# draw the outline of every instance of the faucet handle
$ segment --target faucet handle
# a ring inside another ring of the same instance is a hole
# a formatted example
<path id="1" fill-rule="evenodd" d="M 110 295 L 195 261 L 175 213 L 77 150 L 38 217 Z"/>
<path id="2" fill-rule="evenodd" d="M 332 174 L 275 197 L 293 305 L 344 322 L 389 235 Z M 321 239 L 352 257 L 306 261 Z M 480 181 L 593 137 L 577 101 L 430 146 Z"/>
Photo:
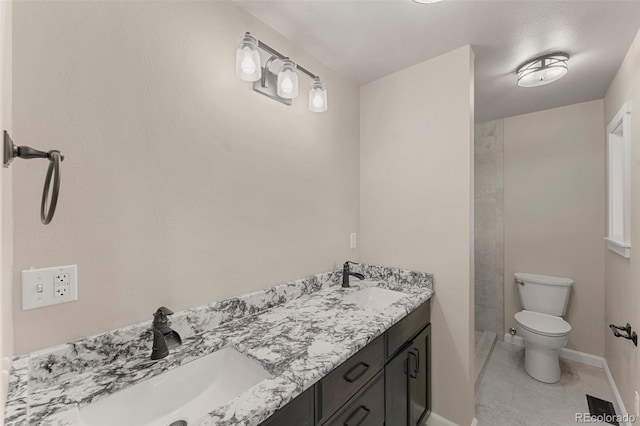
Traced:
<path id="1" fill-rule="evenodd" d="M 174 314 L 174 312 L 168 308 L 164 306 L 162 306 L 157 309 L 156 314 L 162 313 L 162 314 L 166 315 L 170 315 Z"/>
<path id="2" fill-rule="evenodd" d="M 161 323 L 167 323 L 168 321 L 167 315 L 172 315 L 174 312 L 169 309 L 169 308 L 162 306 L 157 309 L 157 311 L 153 314 L 154 320 L 154 324 Z"/>

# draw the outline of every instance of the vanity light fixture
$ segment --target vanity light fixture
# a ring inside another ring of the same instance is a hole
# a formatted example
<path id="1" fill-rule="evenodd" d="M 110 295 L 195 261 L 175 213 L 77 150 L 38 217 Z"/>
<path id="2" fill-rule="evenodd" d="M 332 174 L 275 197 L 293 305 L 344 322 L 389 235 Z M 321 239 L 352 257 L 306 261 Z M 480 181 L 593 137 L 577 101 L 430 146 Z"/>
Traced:
<path id="1" fill-rule="evenodd" d="M 295 99 L 298 95 L 298 85 L 297 66 L 295 62 L 287 58 L 282 61 L 281 69 L 278 74 L 277 91 L 278 96 L 287 99 Z"/>
<path id="2" fill-rule="evenodd" d="M 327 92 L 325 86 L 317 76 L 313 82 L 309 94 L 309 110 L 313 112 L 323 112 L 327 110 Z"/>
<path id="3" fill-rule="evenodd" d="M 312 73 L 289 58 L 259 40 L 247 32 L 240 39 L 236 55 L 236 74 L 240 79 L 253 82 L 253 90 L 258 92 L 287 105 L 292 105 L 292 100 L 298 96 L 298 71 L 308 76 L 313 80 L 309 94 L 309 110 L 313 112 L 323 112 L 327 110 L 327 92 L 325 86 L 318 76 Z M 260 58 L 260 49 L 270 55 L 262 67 Z M 279 62 L 278 72 L 271 71 L 272 63 Z"/>
<path id="4" fill-rule="evenodd" d="M 565 53 L 553 53 L 536 58 L 524 64 L 517 69 L 517 82 L 520 87 L 535 87 L 545 85 L 558 80 L 568 73 L 568 62 L 569 56 Z"/>
<path id="5" fill-rule="evenodd" d="M 313 83 L 309 92 L 309 111 L 318 112 L 322 112 L 327 110 L 327 90 L 324 86 L 324 82 L 323 84 L 317 76 L 313 81 Z"/>
<path id="6" fill-rule="evenodd" d="M 261 79 L 261 73 L 260 58 L 258 50 L 258 40 L 247 32 L 240 38 L 236 54 L 236 74 L 241 80 L 253 82 Z"/>

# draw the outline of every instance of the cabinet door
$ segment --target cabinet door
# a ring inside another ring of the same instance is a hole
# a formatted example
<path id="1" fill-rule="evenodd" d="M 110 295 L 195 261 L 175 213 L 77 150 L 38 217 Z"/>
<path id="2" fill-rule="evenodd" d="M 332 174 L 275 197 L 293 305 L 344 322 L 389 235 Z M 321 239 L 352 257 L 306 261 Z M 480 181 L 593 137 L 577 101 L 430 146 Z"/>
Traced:
<path id="1" fill-rule="evenodd" d="M 409 348 L 407 365 L 409 381 L 409 425 L 411 426 L 423 424 L 430 411 L 431 405 L 431 375 L 430 366 L 431 330 L 430 325 L 423 329 L 420 333 L 413 341 Z"/>
<path id="2" fill-rule="evenodd" d="M 385 367 L 385 422 L 386 426 L 408 426 L 408 406 L 409 384 L 408 370 L 409 356 L 409 352 L 414 349 L 413 345 L 409 344 L 387 363 Z"/>

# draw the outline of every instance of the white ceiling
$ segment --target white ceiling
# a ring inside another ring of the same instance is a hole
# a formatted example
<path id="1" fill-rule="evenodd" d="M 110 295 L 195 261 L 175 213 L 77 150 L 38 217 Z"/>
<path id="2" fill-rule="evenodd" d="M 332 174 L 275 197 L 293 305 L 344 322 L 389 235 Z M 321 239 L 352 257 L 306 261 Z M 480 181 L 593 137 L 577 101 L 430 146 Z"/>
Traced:
<path id="1" fill-rule="evenodd" d="M 505 117 L 603 97 L 640 25 L 640 1 L 521 1 L 463 1 L 447 0 L 433 4 L 419 4 L 409 0 L 333 0 L 237 0 L 238 4 L 328 66 L 357 84 L 364 84 L 406 67 L 437 56 L 466 44 L 471 44 L 476 56 L 475 72 L 476 122 Z M 555 51 L 564 51 L 570 54 L 569 74 L 559 81 L 537 88 L 521 88 L 516 85 L 515 70 L 520 64 L 533 57 Z"/>

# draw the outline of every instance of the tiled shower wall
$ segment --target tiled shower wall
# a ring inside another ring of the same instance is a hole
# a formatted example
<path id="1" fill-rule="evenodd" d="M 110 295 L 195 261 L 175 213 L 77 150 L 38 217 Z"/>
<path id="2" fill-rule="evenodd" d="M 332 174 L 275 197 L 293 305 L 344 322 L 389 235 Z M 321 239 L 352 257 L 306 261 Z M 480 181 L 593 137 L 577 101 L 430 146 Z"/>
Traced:
<path id="1" fill-rule="evenodd" d="M 486 331 L 494 331 L 500 339 L 504 332 L 503 319 L 504 302 L 504 254 L 503 221 L 504 213 L 503 190 L 503 148 L 504 144 L 503 119 L 475 124 L 475 262 L 475 330 Z"/>

